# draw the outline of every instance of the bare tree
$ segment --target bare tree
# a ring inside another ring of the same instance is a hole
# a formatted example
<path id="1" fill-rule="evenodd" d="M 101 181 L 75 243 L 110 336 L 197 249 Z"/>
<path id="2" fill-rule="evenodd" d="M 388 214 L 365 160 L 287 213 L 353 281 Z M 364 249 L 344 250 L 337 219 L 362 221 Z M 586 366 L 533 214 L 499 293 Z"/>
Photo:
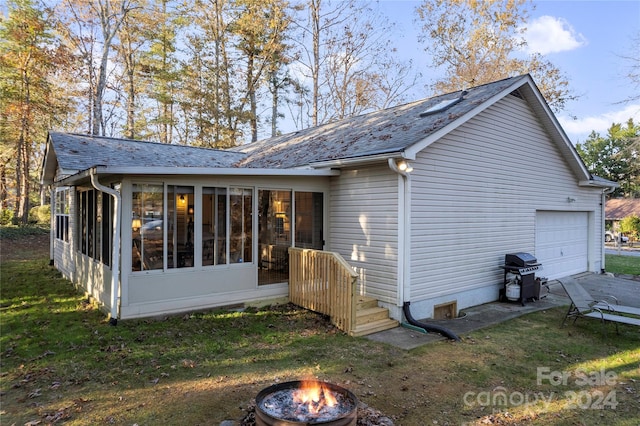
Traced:
<path id="1" fill-rule="evenodd" d="M 300 4 L 297 9 L 302 13 L 308 14 L 304 25 L 302 19 L 296 22 L 301 35 L 298 39 L 300 53 L 298 62 L 302 69 L 305 77 L 311 80 L 310 103 L 311 126 L 316 126 L 320 123 L 319 114 L 321 99 L 320 87 L 322 83 L 321 69 L 326 59 L 323 54 L 329 34 L 332 28 L 341 28 L 345 23 L 354 18 L 355 1 L 351 0 L 337 3 L 331 8 L 323 6 L 323 0 L 308 0 L 306 4 Z"/>
<path id="2" fill-rule="evenodd" d="M 526 45 L 521 33 L 528 16 L 527 5 L 531 0 L 424 0 L 416 10 L 423 26 L 420 40 L 425 43 L 425 50 L 432 55 L 434 67 L 444 67 L 445 77 L 435 82 L 433 86 L 435 92 L 440 93 L 459 90 L 520 74 L 531 73 L 534 77 L 547 101 L 554 110 L 561 110 L 569 100 L 577 99 L 569 90 L 567 81 L 558 68 L 539 55 L 534 55 L 527 59 L 518 58 L 515 54 Z"/>
<path id="3" fill-rule="evenodd" d="M 628 103 L 640 100 L 640 31 L 633 37 L 630 52 L 628 55 L 621 55 L 621 57 L 627 61 L 629 65 L 626 77 L 629 81 L 634 89 L 623 102 Z"/>
<path id="4" fill-rule="evenodd" d="M 91 113 L 89 132 L 95 135 L 104 135 L 106 126 L 103 115 L 103 106 L 105 93 L 107 86 L 108 66 L 113 42 L 124 19 L 133 7 L 134 0 L 66 0 L 62 5 L 63 15 L 66 22 L 59 27 L 71 44 L 75 47 L 82 58 L 87 70 L 89 89 L 89 101 Z"/>
<path id="5" fill-rule="evenodd" d="M 411 69 L 409 65 L 398 61 L 394 56 L 396 52 L 388 36 L 392 26 L 385 17 L 377 14 L 372 10 L 363 10 L 354 15 L 358 19 L 353 19 L 345 25 L 340 33 L 333 35 L 327 45 L 325 65 L 323 69 L 326 79 L 328 88 L 325 105 L 326 111 L 331 113 L 326 116 L 325 120 L 332 121 L 341 119 L 368 111 L 387 107 L 392 103 L 402 101 L 404 93 L 415 83 L 415 76 L 411 78 Z"/>
<path id="6" fill-rule="evenodd" d="M 147 44 L 146 41 L 145 33 L 153 22 L 148 19 L 148 15 L 143 7 L 128 12 L 122 21 L 118 31 L 118 35 L 120 42 L 115 48 L 124 67 L 124 92 L 126 99 L 126 122 L 124 132 L 125 137 L 132 139 L 136 137 L 136 127 L 135 122 L 137 101 L 138 93 L 141 89 L 141 82 L 139 76 L 139 71 L 141 60 L 141 49 Z"/>
<path id="7" fill-rule="evenodd" d="M 300 52 L 298 63 L 305 79 L 310 81 L 309 97 L 305 99 L 310 108 L 311 126 L 343 118 L 370 110 L 386 107 L 393 103 L 402 101 L 405 93 L 415 82 L 417 76 L 413 76 L 410 64 L 402 63 L 395 58 L 397 52 L 388 36 L 394 26 L 370 4 L 352 0 L 333 3 L 321 0 L 309 0 L 302 12 L 308 14 L 305 26 L 299 19 L 298 25 L 301 35 L 298 39 Z"/>

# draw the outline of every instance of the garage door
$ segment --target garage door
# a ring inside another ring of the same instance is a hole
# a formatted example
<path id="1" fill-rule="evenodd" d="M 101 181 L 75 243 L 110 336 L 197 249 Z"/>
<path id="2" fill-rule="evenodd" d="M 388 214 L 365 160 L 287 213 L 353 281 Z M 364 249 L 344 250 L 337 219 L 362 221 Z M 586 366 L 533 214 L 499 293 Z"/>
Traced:
<path id="1" fill-rule="evenodd" d="M 543 264 L 543 270 L 538 275 L 552 279 L 587 271 L 588 267 L 588 212 L 561 212 L 539 211 L 536 216 L 536 232 L 535 253 L 537 260 Z"/>

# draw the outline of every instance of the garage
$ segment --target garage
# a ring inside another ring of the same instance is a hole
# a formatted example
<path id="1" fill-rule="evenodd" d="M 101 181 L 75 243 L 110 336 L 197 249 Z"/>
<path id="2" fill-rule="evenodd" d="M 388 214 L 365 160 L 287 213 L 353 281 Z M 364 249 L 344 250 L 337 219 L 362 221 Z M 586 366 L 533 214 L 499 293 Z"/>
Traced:
<path id="1" fill-rule="evenodd" d="M 537 211 L 536 216 L 536 226 L 535 253 L 537 260 L 543 264 L 543 270 L 540 275 L 553 279 L 586 271 L 588 270 L 588 221 L 589 213 L 583 212 L 548 211 Z"/>

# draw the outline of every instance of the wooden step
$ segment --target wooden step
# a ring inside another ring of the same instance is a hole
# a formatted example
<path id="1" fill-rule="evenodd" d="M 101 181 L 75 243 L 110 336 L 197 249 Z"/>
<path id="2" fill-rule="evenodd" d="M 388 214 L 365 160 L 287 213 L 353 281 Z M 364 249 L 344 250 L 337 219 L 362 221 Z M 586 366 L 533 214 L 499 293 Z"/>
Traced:
<path id="1" fill-rule="evenodd" d="M 360 325 L 357 325 L 350 335 L 354 336 L 363 336 L 386 330 L 397 327 L 399 325 L 398 321 L 387 318 L 387 319 L 380 320 Z"/>
<path id="2" fill-rule="evenodd" d="M 358 310 L 370 308 L 374 308 L 378 307 L 378 302 L 376 299 L 365 296 L 358 296 L 356 303 L 356 310 Z"/>
<path id="3" fill-rule="evenodd" d="M 389 318 L 389 313 L 388 309 L 379 307 L 370 307 L 372 308 L 360 309 L 356 310 L 356 326 L 378 321 Z"/>
<path id="4" fill-rule="evenodd" d="M 397 327 L 399 325 L 398 321 L 390 319 L 388 309 L 384 308 L 378 306 L 378 300 L 364 296 L 358 296 L 356 304 L 356 311 L 355 328 L 350 334 L 354 336 L 362 336 Z"/>

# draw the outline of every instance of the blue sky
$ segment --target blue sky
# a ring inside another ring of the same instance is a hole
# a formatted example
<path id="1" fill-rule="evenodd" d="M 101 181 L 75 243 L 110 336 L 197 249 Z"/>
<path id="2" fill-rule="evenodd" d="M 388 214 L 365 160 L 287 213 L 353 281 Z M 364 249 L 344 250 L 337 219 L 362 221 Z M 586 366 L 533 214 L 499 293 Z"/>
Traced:
<path id="1" fill-rule="evenodd" d="M 627 55 L 640 56 L 640 48 L 632 44 L 640 35 L 640 0 L 615 1 L 558 0 L 539 0 L 533 2 L 535 9 L 531 11 L 527 27 L 529 31 L 525 36 L 530 48 L 541 53 L 565 74 L 574 93 L 580 96 L 578 100 L 569 103 L 563 112 L 556 115 L 572 143 L 584 142 L 593 129 L 603 135 L 613 122 L 626 122 L 630 117 L 640 124 L 640 100 L 633 103 L 623 103 L 634 91 L 637 95 L 640 88 L 633 88 L 631 82 L 625 76 L 629 71 L 631 62 L 621 57 Z M 426 84 L 431 83 L 430 78 L 434 73 L 417 38 L 420 24 L 414 23 L 415 7 L 421 3 L 417 1 L 383 0 L 380 5 L 385 14 L 398 25 L 396 34 L 399 50 L 404 57 L 411 58 L 423 69 Z M 424 97 L 424 89 L 419 86 L 411 100 Z"/>

